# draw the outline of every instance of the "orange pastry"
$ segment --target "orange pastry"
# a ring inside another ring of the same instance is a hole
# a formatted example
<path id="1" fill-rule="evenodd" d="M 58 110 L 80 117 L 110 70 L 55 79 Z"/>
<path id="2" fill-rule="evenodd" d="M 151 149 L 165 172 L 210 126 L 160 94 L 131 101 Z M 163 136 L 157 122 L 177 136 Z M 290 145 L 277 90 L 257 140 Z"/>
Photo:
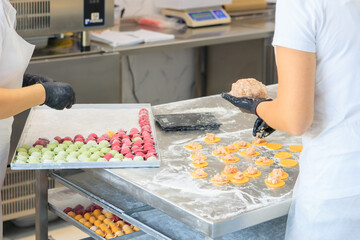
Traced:
<path id="1" fill-rule="evenodd" d="M 122 229 L 125 234 L 129 234 L 134 232 L 133 231 L 131 227 L 129 225 L 125 224 L 122 228 Z"/>
<path id="2" fill-rule="evenodd" d="M 75 218 L 76 214 L 72 211 L 71 211 L 66 214 L 73 218 Z"/>
<path id="3" fill-rule="evenodd" d="M 228 154 L 221 158 L 221 160 L 225 163 L 234 163 L 239 161 L 239 158 L 231 154 Z"/>
<path id="4" fill-rule="evenodd" d="M 202 149 L 202 145 L 192 142 L 188 143 L 190 144 L 185 145 L 186 148 L 190 150 L 194 151 Z"/>
<path id="5" fill-rule="evenodd" d="M 114 222 L 110 222 L 109 225 L 109 227 L 118 227 L 118 225 Z"/>
<path id="6" fill-rule="evenodd" d="M 101 223 L 99 226 L 100 229 L 105 232 L 106 229 L 108 229 L 108 225 L 104 223 Z"/>
<path id="7" fill-rule="evenodd" d="M 98 231 L 98 227 L 94 226 L 93 226 L 89 229 L 95 232 L 97 229 Z"/>
<path id="8" fill-rule="evenodd" d="M 263 146 L 267 145 L 267 141 L 263 138 L 255 138 L 257 139 L 253 140 L 252 144 L 256 146 Z"/>
<path id="9" fill-rule="evenodd" d="M 260 154 L 260 153 L 256 151 L 254 147 L 250 147 L 248 148 L 244 151 L 240 152 L 241 155 L 248 157 L 252 157 L 259 156 Z"/>
<path id="10" fill-rule="evenodd" d="M 220 174 L 215 175 L 214 177 L 212 177 L 210 181 L 215 184 L 220 185 L 224 185 L 229 182 L 229 180 L 227 176 Z"/>
<path id="11" fill-rule="evenodd" d="M 115 233 L 119 231 L 121 231 L 121 229 L 119 227 L 115 226 L 111 227 L 110 227 L 112 232 Z"/>
<path id="12" fill-rule="evenodd" d="M 94 226 L 99 227 L 102 223 L 102 221 L 98 220 L 97 220 L 94 222 Z"/>
<path id="13" fill-rule="evenodd" d="M 193 177 L 199 179 L 205 178 L 209 175 L 201 168 L 196 169 L 193 173 L 192 171 L 191 175 Z"/>
<path id="14" fill-rule="evenodd" d="M 280 169 L 272 169 L 274 170 L 270 173 L 268 174 L 270 175 L 274 175 L 278 177 L 282 180 L 287 179 L 289 175 L 287 174 L 289 173 L 284 172 L 283 169 L 279 168 Z"/>
<path id="15" fill-rule="evenodd" d="M 208 143 L 215 143 L 220 141 L 221 139 L 220 137 L 216 137 L 215 135 L 211 133 L 207 133 L 205 138 L 204 141 Z"/>
<path id="16" fill-rule="evenodd" d="M 136 232 L 141 230 L 140 229 L 134 226 L 132 226 L 134 231 Z"/>
<path id="17" fill-rule="evenodd" d="M 88 221 L 93 224 L 94 224 L 94 223 L 96 220 L 97 219 L 93 216 L 91 216 Z"/>
<path id="18" fill-rule="evenodd" d="M 83 225 L 89 228 L 91 228 L 93 225 L 89 222 L 88 221 L 83 224 Z"/>
<path id="19" fill-rule="evenodd" d="M 298 163 L 296 160 L 290 159 L 284 159 L 280 161 L 280 165 L 287 168 L 295 167 Z"/>
<path id="20" fill-rule="evenodd" d="M 208 165 L 208 164 L 205 160 L 201 159 L 197 159 L 193 161 L 192 164 L 193 166 L 198 168 L 207 167 Z"/>
<path id="21" fill-rule="evenodd" d="M 98 229 L 95 231 L 98 235 L 99 235 L 103 237 L 105 236 L 105 234 L 102 230 Z"/>
<path id="22" fill-rule="evenodd" d="M 103 220 L 103 224 L 104 223 L 109 225 L 112 221 L 113 223 L 113 220 L 109 218 L 107 218 Z"/>
<path id="23" fill-rule="evenodd" d="M 291 157 L 292 155 L 291 153 L 287 152 L 279 152 L 275 154 L 274 157 L 281 159 L 286 159 Z"/>
<path id="24" fill-rule="evenodd" d="M 108 211 L 105 215 L 106 218 L 112 218 L 113 216 L 113 214 L 109 212 Z"/>
<path id="25" fill-rule="evenodd" d="M 91 216 L 91 214 L 89 213 L 85 213 L 84 216 L 85 219 L 88 220 L 89 220 L 89 219 Z"/>
<path id="26" fill-rule="evenodd" d="M 192 160 L 199 159 L 207 160 L 207 156 L 205 156 L 202 152 L 196 151 L 195 154 L 191 155 L 190 157 Z"/>
<path id="27" fill-rule="evenodd" d="M 242 173 L 247 177 L 254 178 L 261 176 L 261 173 L 256 167 L 250 166 Z"/>
<path id="28" fill-rule="evenodd" d="M 107 218 L 103 215 L 99 215 L 97 218 L 98 220 L 103 221 Z"/>
<path id="29" fill-rule="evenodd" d="M 214 149 L 213 154 L 216 156 L 226 156 L 224 155 L 228 154 L 228 152 L 225 147 L 221 146 L 219 146 L 215 151 Z"/>
<path id="30" fill-rule="evenodd" d="M 284 186 L 285 184 L 286 183 L 277 176 L 275 175 L 270 175 L 265 179 L 265 183 L 268 187 L 273 188 L 280 188 Z"/>
<path id="31" fill-rule="evenodd" d="M 121 231 L 117 231 L 116 233 L 115 231 L 115 237 L 123 236 L 125 234 Z"/>
<path id="32" fill-rule="evenodd" d="M 231 179 L 231 177 L 239 171 L 237 167 L 232 165 L 226 165 L 224 169 L 221 173 Z"/>
<path id="33" fill-rule="evenodd" d="M 83 218 L 83 216 L 79 214 L 75 216 L 74 219 L 78 221 Z"/>
<path id="34" fill-rule="evenodd" d="M 239 148 L 247 148 L 251 146 L 251 144 L 244 141 L 239 141 L 241 142 L 237 142 L 234 144 L 237 148 L 241 149 Z"/>
<path id="35" fill-rule="evenodd" d="M 111 233 L 107 233 L 109 234 L 106 234 L 105 238 L 108 239 L 110 239 L 116 237 Z"/>
<path id="36" fill-rule="evenodd" d="M 81 224 L 84 224 L 88 221 L 84 218 L 82 218 L 78 220 Z"/>
<path id="37" fill-rule="evenodd" d="M 259 157 L 255 162 L 257 165 L 262 166 L 268 166 L 273 164 L 273 160 L 270 159 L 266 157 Z"/>
<path id="38" fill-rule="evenodd" d="M 101 211 L 99 209 L 95 209 L 92 214 L 93 215 L 96 217 L 99 217 L 97 216 L 101 215 Z"/>
<path id="39" fill-rule="evenodd" d="M 120 220 L 116 222 L 117 225 L 122 228 L 125 224 L 125 222 L 121 220 Z"/>
<path id="40" fill-rule="evenodd" d="M 233 144 L 231 144 L 225 147 L 226 151 L 230 153 L 235 152 L 239 150 L 240 149 Z"/>
<path id="41" fill-rule="evenodd" d="M 278 143 L 268 143 L 266 146 L 267 148 L 273 150 L 277 150 L 282 148 L 282 144 Z"/>
<path id="42" fill-rule="evenodd" d="M 301 152 L 303 148 L 303 146 L 301 145 L 290 145 L 289 148 L 290 151 L 293 152 Z"/>
<path id="43" fill-rule="evenodd" d="M 246 177 L 245 177 L 243 173 L 239 171 L 231 177 L 230 182 L 236 185 L 244 184 L 248 182 L 250 180 Z"/>

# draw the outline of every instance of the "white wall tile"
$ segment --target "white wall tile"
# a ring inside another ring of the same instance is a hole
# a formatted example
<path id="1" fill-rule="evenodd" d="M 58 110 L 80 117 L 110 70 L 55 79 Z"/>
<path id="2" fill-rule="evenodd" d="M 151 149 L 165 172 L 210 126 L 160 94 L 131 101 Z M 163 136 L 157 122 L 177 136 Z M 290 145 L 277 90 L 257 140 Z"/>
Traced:
<path id="1" fill-rule="evenodd" d="M 159 13 L 160 11 L 159 9 L 155 8 L 154 0 L 118 0 L 114 1 L 119 5 L 121 9 L 125 8 L 124 17 L 130 17 L 142 15 L 150 15 L 155 13 Z"/>
<path id="2" fill-rule="evenodd" d="M 184 50 L 178 50 L 155 53 L 132 56 L 129 57 L 131 68 L 134 74 L 135 84 L 135 93 L 141 103 L 159 104 L 188 99 L 195 97 L 195 53 L 193 49 L 186 49 Z M 122 79 L 123 93 L 122 98 L 124 103 L 133 103 L 135 100 L 132 90 L 132 78 L 128 66 L 127 58 L 123 57 L 122 69 L 123 69 Z"/>
<path id="3" fill-rule="evenodd" d="M 195 97 L 195 53 L 194 49 L 187 49 L 183 50 L 178 50 L 145 54 L 130 56 L 130 64 L 133 70 L 135 79 L 135 93 L 141 102 L 156 104 L 166 103 L 176 101 L 183 100 Z M 159 9 L 155 8 L 154 0 L 115 0 L 120 7 L 120 9 L 125 8 L 125 12 L 124 17 L 130 17 L 142 15 L 146 15 L 160 13 Z M 126 59 L 126 57 L 123 57 L 122 68 L 122 102 L 127 103 L 132 103 L 136 102 L 132 92 L 132 82 Z"/>

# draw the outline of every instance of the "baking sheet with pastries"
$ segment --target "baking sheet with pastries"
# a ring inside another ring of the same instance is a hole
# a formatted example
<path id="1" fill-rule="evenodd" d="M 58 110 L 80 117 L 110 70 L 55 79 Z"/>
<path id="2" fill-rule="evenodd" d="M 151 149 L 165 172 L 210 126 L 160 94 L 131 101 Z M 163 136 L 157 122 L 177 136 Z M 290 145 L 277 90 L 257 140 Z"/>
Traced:
<path id="1" fill-rule="evenodd" d="M 33 108 L 30 113 L 26 123 L 17 147 L 18 151 L 14 154 L 11 166 L 13 170 L 42 169 L 68 169 L 91 168 L 117 168 L 160 167 L 160 158 L 153 116 L 150 104 L 76 104 L 71 109 L 60 111 L 56 111 L 44 106 Z M 128 140 L 129 155 L 122 154 L 121 146 L 124 146 L 123 138 L 119 136 L 119 149 L 113 148 L 112 138 L 104 139 L 106 141 L 96 141 L 104 135 L 118 134 L 121 131 L 126 133 Z M 50 139 L 50 144 L 61 144 L 62 149 L 54 150 L 59 145 L 49 149 L 54 154 L 46 153 L 48 144 L 44 147 L 40 145 L 33 147 L 33 144 L 42 138 Z M 152 148 L 147 150 L 154 155 L 150 158 L 145 150 L 144 120 L 148 126 L 146 131 L 151 142 Z M 75 138 L 80 135 L 84 137 L 85 147 L 90 144 L 87 149 L 83 150 L 84 146 L 76 146 Z M 66 140 L 64 136 L 71 136 L 72 140 L 61 143 L 54 141 L 55 136 L 63 136 L 62 140 Z M 137 137 L 131 138 L 131 130 L 137 129 Z M 100 137 L 95 139 L 89 139 L 93 133 Z M 60 152 L 66 157 L 63 158 L 56 158 Z M 145 120 L 141 113 L 141 109 L 145 109 Z M 19 159 L 20 154 L 24 154 L 27 158 Z M 133 148 L 137 139 L 138 141 L 137 149 Z M 98 153 L 98 159 L 95 159 L 94 153 Z M 100 144 L 108 142 L 106 146 Z M 119 153 L 117 156 L 115 150 Z M 71 153 L 75 155 L 70 157 Z"/>
<path id="2" fill-rule="evenodd" d="M 158 191 L 162 193 L 165 188 L 174 201 L 175 192 L 182 192 L 181 196 L 176 195 L 176 202 L 184 209 L 189 209 L 197 215 L 201 216 L 210 221 L 219 221 L 237 216 L 242 213 L 278 202 L 280 202 L 291 197 L 292 192 L 299 169 L 299 165 L 291 168 L 284 168 L 280 164 L 281 160 L 273 156 L 278 152 L 288 152 L 292 154 L 291 158 L 298 162 L 300 153 L 294 153 L 289 150 L 289 146 L 295 144 L 301 144 L 301 138 L 296 137 L 292 137 L 287 134 L 277 131 L 265 139 L 270 143 L 280 143 L 283 148 L 275 150 L 270 149 L 265 146 L 254 146 L 256 151 L 261 154 L 256 157 L 245 157 L 239 153 L 245 149 L 241 148 L 235 152 L 231 153 L 240 160 L 231 164 L 235 166 L 241 171 L 245 170 L 251 165 L 256 166 L 255 160 L 264 155 L 275 162 L 269 166 L 257 166 L 261 173 L 260 177 L 250 178 L 246 184 L 234 184 L 230 182 L 223 185 L 218 185 L 211 182 L 211 178 L 223 171 L 226 164 L 222 161 L 221 156 L 214 155 L 213 152 L 218 146 L 227 146 L 240 141 L 244 141 L 250 143 L 255 139 L 252 136 L 252 129 L 248 129 L 228 133 L 220 132 L 213 132 L 216 136 L 221 138 L 221 141 L 216 143 L 208 143 L 204 141 L 207 132 L 198 132 L 198 136 L 174 140 L 173 142 L 168 142 L 168 147 L 162 150 L 162 155 L 172 157 L 167 157 L 162 166 L 151 179 L 144 180 L 138 179 L 139 184 L 156 194 Z M 192 163 L 191 157 L 195 152 L 184 147 L 191 142 L 202 145 L 200 150 L 207 158 L 208 166 L 203 168 L 208 175 L 207 177 L 198 179 L 190 176 L 196 169 Z M 265 179 L 274 168 L 282 168 L 290 175 L 285 181 L 285 186 L 277 189 L 268 187 L 265 183 Z"/>

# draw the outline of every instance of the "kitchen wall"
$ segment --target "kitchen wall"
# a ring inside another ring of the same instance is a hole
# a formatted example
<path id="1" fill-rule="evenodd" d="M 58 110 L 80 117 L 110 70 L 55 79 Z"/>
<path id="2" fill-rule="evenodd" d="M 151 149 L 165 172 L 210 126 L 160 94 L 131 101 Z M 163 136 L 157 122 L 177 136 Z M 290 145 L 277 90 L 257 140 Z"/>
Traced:
<path id="1" fill-rule="evenodd" d="M 143 15 L 150 14 L 158 13 L 160 11 L 155 6 L 154 0 L 115 0 L 115 4 L 119 5 L 121 9 L 125 7 L 125 10 L 124 17 L 128 17 L 139 16 Z"/>
<path id="2" fill-rule="evenodd" d="M 126 57 L 122 57 L 122 101 L 125 103 L 132 103 L 136 102 L 136 96 L 140 102 L 148 102 L 154 105 L 187 99 L 195 97 L 195 49 L 183 49 L 181 50 L 170 50 L 159 52 L 143 54 Z M 125 12 L 124 17 L 130 17 L 155 14 L 161 11 L 155 7 L 154 0 L 116 0 L 116 2 L 121 8 L 125 8 Z"/>

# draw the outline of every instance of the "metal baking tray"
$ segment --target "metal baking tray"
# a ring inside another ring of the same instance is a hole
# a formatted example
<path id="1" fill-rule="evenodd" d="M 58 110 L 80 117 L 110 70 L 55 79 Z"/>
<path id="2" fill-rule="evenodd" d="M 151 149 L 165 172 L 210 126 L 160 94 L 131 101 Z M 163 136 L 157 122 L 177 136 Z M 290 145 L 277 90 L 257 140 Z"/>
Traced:
<path id="1" fill-rule="evenodd" d="M 45 169 L 71 169 L 94 168 L 148 168 L 159 167 L 161 160 L 158 146 L 154 120 L 150 104 L 75 104 L 72 108 L 61 111 L 54 110 L 44 106 L 32 108 L 29 115 L 18 143 L 18 147 L 24 144 L 32 145 L 39 137 L 44 137 L 52 140 L 56 136 L 64 137 L 69 136 L 73 137 L 77 134 L 81 134 L 87 136 L 91 133 L 95 133 L 99 135 L 103 134 L 110 130 L 115 131 L 121 128 L 128 131 L 132 128 L 139 128 L 138 119 L 138 114 L 140 109 L 145 108 L 149 111 L 149 119 L 152 130 L 152 134 L 155 144 L 155 148 L 158 154 L 156 161 L 134 161 L 112 162 L 86 162 L 64 163 L 14 163 L 16 152 L 14 154 L 11 164 L 11 169 L 16 170 Z"/>
<path id="2" fill-rule="evenodd" d="M 62 211 L 67 207 L 73 207 L 78 204 L 85 206 L 89 205 L 93 202 L 79 195 L 67 188 L 61 187 L 62 188 L 49 189 L 49 210 L 74 226 L 75 226 L 96 240 L 105 240 L 105 238 L 97 234 L 82 224 L 66 214 Z M 122 240 L 134 238 L 146 234 L 142 231 L 137 231 L 139 232 L 135 232 L 128 234 L 124 235 L 120 237 L 112 238 L 114 240 Z"/>
<path id="3" fill-rule="evenodd" d="M 248 184 L 237 186 L 230 183 L 224 186 L 218 186 L 211 183 L 210 178 L 223 170 L 225 165 L 219 158 L 210 154 L 219 145 L 225 145 L 243 140 L 249 142 L 253 140 L 251 129 L 256 119 L 255 115 L 240 113 L 239 109 L 217 96 L 202 98 L 155 106 L 152 111 L 157 114 L 200 112 L 212 112 L 223 124 L 218 131 L 211 131 L 221 138 L 221 142 L 213 144 L 204 143 L 205 131 L 177 132 L 176 134 L 162 131 L 157 131 L 162 158 L 161 169 L 132 169 L 128 171 L 121 169 L 100 169 L 96 170 L 86 169 L 86 171 L 111 184 L 116 188 L 129 194 L 141 201 L 163 212 L 212 238 L 216 238 L 287 214 L 292 200 L 292 192 L 299 170 L 299 166 L 292 168 L 285 169 L 289 176 L 284 187 L 279 189 L 271 189 L 265 185 L 264 180 L 272 169 L 279 166 L 279 160 L 273 158 L 275 152 L 288 151 L 289 144 L 301 144 L 301 138 L 292 136 L 278 131 L 266 138 L 267 142 L 277 142 L 283 144 L 283 148 L 279 150 L 269 150 L 264 147 L 257 147 L 258 152 L 275 160 L 275 164 L 268 167 L 259 167 L 262 173 L 261 177 L 250 180 Z M 204 169 L 210 176 L 204 180 L 194 179 L 189 175 L 194 169 L 191 164 L 191 152 L 183 147 L 191 141 L 201 144 L 205 147 L 201 150 L 208 158 L 209 167 Z M 240 157 L 240 161 L 235 164 L 242 171 L 252 164 L 256 158 L 250 158 L 242 157 L 237 151 L 236 156 Z M 292 159 L 299 160 L 300 153 L 294 153 Z"/>
<path id="4" fill-rule="evenodd" d="M 182 141 L 176 138 L 167 141 L 168 146 L 161 145 L 162 153 L 162 165 L 160 169 L 148 169 L 141 171 L 133 169 L 129 172 L 119 169 L 86 169 L 86 171 L 109 183 L 118 189 L 127 193 L 149 205 L 164 212 L 174 218 L 209 236 L 214 238 L 252 226 L 287 214 L 291 202 L 292 192 L 299 170 L 299 166 L 283 169 L 289 174 L 289 178 L 285 180 L 286 185 L 279 189 L 268 188 L 263 181 L 274 168 L 279 168 L 279 160 L 274 158 L 275 152 L 287 151 L 289 144 L 301 144 L 300 138 L 291 137 L 286 134 L 277 132 L 266 139 L 270 142 L 278 142 L 283 144 L 283 150 L 269 150 L 264 147 L 256 147 L 262 156 L 266 156 L 274 160 L 274 165 L 258 167 L 262 174 L 259 178 L 250 179 L 249 183 L 242 185 L 234 185 L 229 183 L 224 186 L 215 185 L 210 182 L 210 178 L 224 169 L 225 165 L 220 158 L 211 154 L 217 145 L 226 143 L 225 145 L 232 143 L 239 139 L 251 142 L 251 129 L 229 133 L 221 133 L 215 134 L 223 139 L 220 143 L 207 146 L 203 141 L 204 135 L 191 138 L 187 138 Z M 210 175 L 205 179 L 194 179 L 189 175 L 195 168 L 191 165 L 190 152 L 183 146 L 190 141 L 200 143 L 205 147 L 201 150 L 208 157 L 207 161 L 210 165 L 204 169 Z M 243 171 L 250 165 L 254 165 L 257 157 L 247 158 L 237 152 L 233 154 L 241 159 L 238 163 L 233 164 Z M 293 153 L 292 159 L 299 161 L 299 153 Z"/>

